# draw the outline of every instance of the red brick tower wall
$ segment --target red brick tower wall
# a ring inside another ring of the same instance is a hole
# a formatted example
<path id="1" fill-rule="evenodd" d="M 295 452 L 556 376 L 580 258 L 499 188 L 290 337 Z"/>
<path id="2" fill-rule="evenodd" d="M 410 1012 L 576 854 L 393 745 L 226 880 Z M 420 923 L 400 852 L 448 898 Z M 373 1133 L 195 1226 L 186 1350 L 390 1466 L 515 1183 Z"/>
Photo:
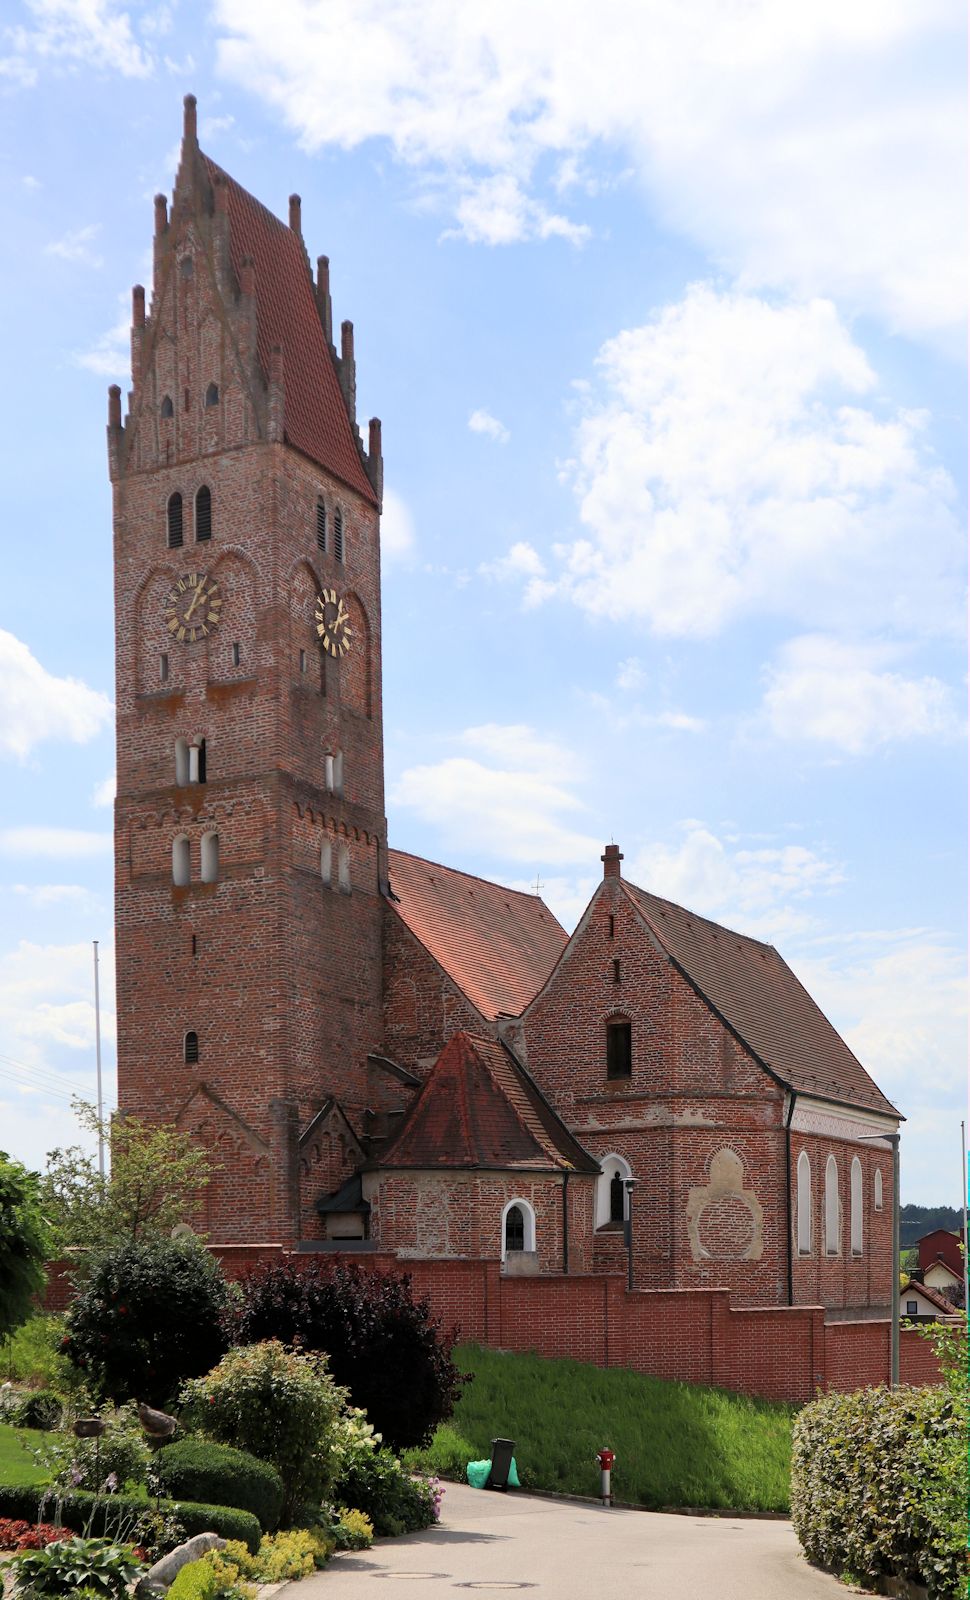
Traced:
<path id="1" fill-rule="evenodd" d="M 293 1238 L 299 1233 L 299 1134 L 329 1094 L 337 1098 L 358 1130 L 365 1105 L 367 1052 L 381 1049 L 381 899 L 385 838 L 381 703 L 379 516 L 379 453 L 368 462 L 356 444 L 346 410 L 341 423 L 358 461 L 354 483 L 287 442 L 300 421 L 281 358 L 263 359 L 254 264 L 237 262 L 227 196 L 198 152 L 192 99 L 171 214 L 156 200 L 155 268 L 150 310 L 134 291 L 133 386 L 124 424 L 117 390 L 112 392 L 108 437 L 114 497 L 118 795 L 115 820 L 119 1095 L 121 1109 L 181 1123 L 211 1144 L 221 1164 L 200 1216 L 214 1243 Z M 196 640 L 174 638 L 165 619 L 167 596 L 189 573 L 203 573 L 222 590 L 221 616 Z M 312 622 L 316 595 L 327 586 L 345 598 L 355 637 L 346 657 L 324 660 Z M 343 514 L 344 561 L 317 548 L 317 498 Z M 176 741 L 205 740 L 206 782 L 177 782 Z M 174 491 L 183 495 L 183 547 L 168 548 L 166 505 Z M 196 541 L 195 502 L 202 484 L 211 493 L 212 537 Z M 219 834 L 218 880 L 201 882 L 202 836 Z M 190 883 L 173 884 L 173 840 L 189 837 Z M 324 339 L 329 339 L 329 295 L 317 296 Z M 198 1063 L 185 1061 L 185 1035 L 198 1034 Z M 324 844 L 329 844 L 333 886 L 320 878 Z M 330 787 L 327 754 L 339 759 Z"/>

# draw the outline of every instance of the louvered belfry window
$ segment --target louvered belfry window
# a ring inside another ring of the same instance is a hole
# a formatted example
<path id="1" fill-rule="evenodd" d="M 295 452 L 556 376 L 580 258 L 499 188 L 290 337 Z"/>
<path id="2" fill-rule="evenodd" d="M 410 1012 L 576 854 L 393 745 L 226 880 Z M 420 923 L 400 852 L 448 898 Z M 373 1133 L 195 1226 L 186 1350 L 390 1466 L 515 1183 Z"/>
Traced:
<path id="1" fill-rule="evenodd" d="M 199 1060 L 199 1044 L 197 1032 L 191 1031 L 186 1033 L 184 1041 L 184 1059 L 186 1064 L 196 1064 Z"/>
<path id="2" fill-rule="evenodd" d="M 342 514 L 339 508 L 334 511 L 333 528 L 333 552 L 337 561 L 343 562 L 344 555 L 343 521 Z"/>
<path id="3" fill-rule="evenodd" d="M 169 497 L 167 508 L 167 542 L 169 548 L 180 548 L 183 544 L 183 503 L 181 494 L 177 491 Z"/>
<path id="4" fill-rule="evenodd" d="M 327 551 L 327 515 L 325 503 L 319 497 L 316 504 L 316 540 L 318 548 L 322 551 Z"/>
<path id="5" fill-rule="evenodd" d="M 205 542 L 210 540 L 212 535 L 212 513 L 211 494 L 209 488 L 203 485 L 196 494 L 195 507 L 195 536 L 197 542 Z"/>

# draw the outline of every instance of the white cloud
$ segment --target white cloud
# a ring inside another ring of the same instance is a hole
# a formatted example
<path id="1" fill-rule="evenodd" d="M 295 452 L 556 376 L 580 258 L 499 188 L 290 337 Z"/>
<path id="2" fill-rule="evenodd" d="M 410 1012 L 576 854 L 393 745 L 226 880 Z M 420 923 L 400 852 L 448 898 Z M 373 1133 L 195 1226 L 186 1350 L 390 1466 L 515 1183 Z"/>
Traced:
<path id="1" fill-rule="evenodd" d="M 42 186 L 40 180 L 29 174 L 25 174 L 22 179 L 23 186 L 30 191 L 34 191 L 38 189 Z"/>
<path id="2" fill-rule="evenodd" d="M 776 305 L 756 296 L 697 284 L 642 326 L 620 333 L 599 352 L 601 388 L 586 395 L 572 459 L 563 470 L 577 497 L 584 535 L 556 548 L 559 576 L 529 584 L 527 604 L 557 592 L 593 616 L 644 621 L 658 636 L 712 636 L 739 618 L 758 613 L 794 618 L 807 627 L 957 630 L 962 626 L 963 544 L 951 507 L 952 485 L 923 442 L 924 415 L 899 410 L 884 414 L 869 363 L 829 301 Z"/>
<path id="3" fill-rule="evenodd" d="M 129 298 L 122 294 L 119 298 L 120 311 L 117 322 L 97 339 L 88 350 L 74 353 L 73 358 L 75 364 L 104 377 L 126 380 L 130 369 L 131 310 Z"/>
<path id="4" fill-rule="evenodd" d="M 92 805 L 98 808 L 113 807 L 116 791 L 116 775 L 113 770 L 96 785 L 92 793 L 91 800 Z"/>
<path id="5" fill-rule="evenodd" d="M 834 295 L 909 332 L 937 331 L 961 322 L 964 314 L 963 165 L 963 17 L 948 0 L 817 0 L 808 8 L 756 0 L 742 7 L 701 0 L 687 7 L 678 0 L 605 0 L 593 7 L 584 0 L 491 0 L 487 6 L 443 6 L 435 0 L 322 5 L 315 0 L 216 0 L 220 70 L 272 105 L 308 151 L 381 139 L 450 201 L 461 231 L 489 243 L 561 233 L 577 238 L 584 224 L 548 210 L 543 195 L 571 190 L 595 162 L 597 180 L 631 164 L 662 222 L 690 237 L 749 285 Z"/>
<path id="6" fill-rule="evenodd" d="M 36 81 L 38 65 L 52 63 L 114 71 L 126 77 L 138 78 L 148 76 L 152 69 L 151 57 L 135 39 L 129 13 L 108 0 L 24 0 L 30 23 L 6 30 L 16 52 L 8 61 L 20 65 L 25 85 Z M 0 72 L 6 63 L 0 61 Z"/>
<path id="7" fill-rule="evenodd" d="M 641 887 L 749 935 L 774 942 L 810 927 L 815 919 L 807 904 L 814 897 L 826 895 L 844 881 L 841 867 L 826 856 L 801 844 L 768 844 L 755 848 L 720 838 L 700 820 L 684 822 L 682 839 L 674 846 L 656 841 L 634 848 L 623 865 L 624 876 Z"/>
<path id="8" fill-rule="evenodd" d="M 534 603 L 531 598 L 533 588 L 538 588 L 540 595 L 544 597 L 546 586 L 544 581 L 545 565 L 535 548 L 526 541 L 519 541 L 512 546 L 505 555 L 479 565 L 478 570 L 481 575 L 500 582 L 526 580 L 525 604 Z"/>
<path id="9" fill-rule="evenodd" d="M 825 636 L 813 635 L 790 640 L 782 649 L 778 663 L 769 669 L 763 707 L 771 732 L 783 739 L 825 742 L 851 754 L 860 754 L 886 743 L 918 737 L 948 737 L 959 731 L 950 688 L 935 677 L 912 678 L 885 668 L 898 652 L 885 646 L 852 644 Z"/>
<path id="10" fill-rule="evenodd" d="M 511 437 L 510 431 L 504 424 L 485 409 L 479 408 L 471 413 L 468 420 L 468 427 L 472 432 L 484 435 L 501 444 L 507 444 Z"/>
<path id="11" fill-rule="evenodd" d="M 73 884 L 14 884 L 11 892 L 20 896 L 34 909 L 45 910 L 53 908 L 73 906 L 85 910 L 92 909 L 97 903 L 96 897 L 85 886 Z"/>
<path id="12" fill-rule="evenodd" d="M 72 263 L 78 263 L 97 268 L 103 266 L 103 259 L 90 247 L 100 231 L 100 224 L 89 224 L 70 231 L 57 240 L 51 242 L 45 248 L 45 254 L 57 257 Z"/>
<path id="13" fill-rule="evenodd" d="M 404 559 L 413 552 L 415 541 L 413 518 L 404 500 L 391 489 L 384 490 L 381 526 L 381 553 L 389 561 Z"/>
<path id="14" fill-rule="evenodd" d="M 106 695 L 71 677 L 59 677 L 46 671 L 24 643 L 7 631 L 0 629 L 0 751 L 23 761 L 42 740 L 54 739 L 83 744 L 95 737 L 112 719 L 112 704 Z"/>
<path id="15" fill-rule="evenodd" d="M 113 843 L 111 834 L 38 824 L 0 829 L 0 854 L 16 857 L 43 857 L 53 859 L 85 859 L 111 853 Z"/>
<path id="16" fill-rule="evenodd" d="M 589 862 L 602 850 L 595 838 L 570 826 L 571 817 L 585 810 L 572 788 L 580 776 L 574 754 L 556 741 L 540 737 L 528 725 L 487 725 L 466 730 L 457 738 L 462 748 L 474 754 L 450 755 L 435 763 L 407 768 L 391 787 L 390 801 L 440 829 L 444 845 L 460 853 L 480 852 L 512 862 L 526 862 L 536 867 Z"/>
<path id="17" fill-rule="evenodd" d="M 617 670 L 615 681 L 617 688 L 628 691 L 638 691 L 645 687 L 647 680 L 647 675 L 641 661 L 636 657 L 629 657 L 620 663 Z"/>

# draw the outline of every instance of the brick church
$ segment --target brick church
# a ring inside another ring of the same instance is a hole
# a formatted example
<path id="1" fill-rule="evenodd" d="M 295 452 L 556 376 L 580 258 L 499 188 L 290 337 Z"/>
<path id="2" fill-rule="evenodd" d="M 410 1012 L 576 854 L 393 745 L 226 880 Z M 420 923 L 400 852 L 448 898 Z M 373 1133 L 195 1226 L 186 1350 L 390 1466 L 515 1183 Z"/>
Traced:
<path id="1" fill-rule="evenodd" d="M 210 1146 L 218 1166 L 199 1218 L 213 1244 L 377 1252 L 413 1262 L 492 1262 L 504 1278 L 622 1275 L 627 1269 L 627 1222 L 638 1289 L 727 1290 L 741 1307 L 813 1306 L 870 1316 L 890 1303 L 894 1135 L 900 1117 L 773 947 L 702 918 L 624 879 L 619 847 L 605 847 L 602 880 L 571 937 L 540 899 L 389 847 L 384 813 L 380 564 L 381 424 L 357 425 L 353 325 L 333 326 L 327 257 L 309 262 L 296 195 L 283 223 L 199 150 L 191 95 L 173 201 L 156 197 L 152 299 L 133 289 L 132 386 L 124 416 L 119 388 L 110 390 L 108 444 L 114 498 L 118 783 L 115 821 L 119 1096 L 123 1110 L 177 1123 Z"/>

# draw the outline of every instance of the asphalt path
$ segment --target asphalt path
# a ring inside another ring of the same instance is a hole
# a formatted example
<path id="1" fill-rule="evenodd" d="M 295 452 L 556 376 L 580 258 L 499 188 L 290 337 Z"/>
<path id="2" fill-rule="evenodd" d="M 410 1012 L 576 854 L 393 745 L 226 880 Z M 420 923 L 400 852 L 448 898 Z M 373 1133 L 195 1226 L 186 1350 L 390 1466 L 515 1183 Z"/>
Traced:
<path id="1" fill-rule="evenodd" d="M 325 1571 L 288 1588 L 281 1600 L 381 1600 L 458 1600 L 461 1595 L 516 1593 L 568 1600 L 737 1600 L 845 1600 L 849 1591 L 834 1578 L 816 1571 L 805 1562 L 790 1524 L 785 1521 L 661 1514 L 605 1508 L 597 1505 L 475 1490 L 463 1485 L 446 1484 L 441 1524 L 424 1532 L 377 1542 L 370 1551 L 336 1555 Z"/>

